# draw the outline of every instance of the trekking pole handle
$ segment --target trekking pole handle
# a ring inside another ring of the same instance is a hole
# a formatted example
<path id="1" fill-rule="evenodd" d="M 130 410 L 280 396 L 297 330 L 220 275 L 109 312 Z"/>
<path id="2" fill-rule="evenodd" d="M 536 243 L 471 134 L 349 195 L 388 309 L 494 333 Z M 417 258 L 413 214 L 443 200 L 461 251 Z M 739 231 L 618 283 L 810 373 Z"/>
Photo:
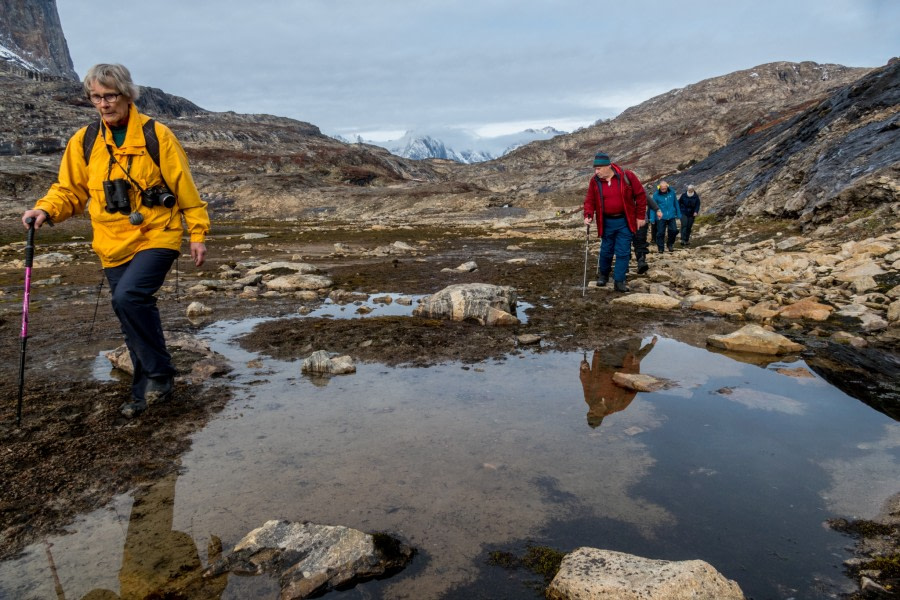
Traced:
<path id="1" fill-rule="evenodd" d="M 34 225 L 35 221 L 35 217 L 29 217 L 24 221 L 28 226 L 28 232 L 26 237 L 25 256 L 25 268 L 31 268 L 33 264 L 34 250 L 34 241 L 35 229 Z"/>

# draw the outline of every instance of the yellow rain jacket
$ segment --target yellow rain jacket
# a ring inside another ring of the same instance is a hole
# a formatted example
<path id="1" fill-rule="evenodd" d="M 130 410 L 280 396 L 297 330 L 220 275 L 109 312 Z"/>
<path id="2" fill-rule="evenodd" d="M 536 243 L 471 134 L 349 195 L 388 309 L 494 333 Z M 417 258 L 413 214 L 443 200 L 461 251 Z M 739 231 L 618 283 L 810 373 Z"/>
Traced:
<path id="1" fill-rule="evenodd" d="M 187 225 L 191 242 L 204 242 L 210 223 L 205 203 L 200 198 L 189 169 L 187 157 L 181 145 L 168 127 L 156 121 L 155 130 L 159 141 L 160 167 L 156 165 L 146 148 L 142 125 L 151 118 L 139 113 L 132 102 L 124 141 L 121 147 L 116 147 L 111 131 L 104 125 L 92 149 L 89 164 L 84 164 L 83 141 L 87 127 L 80 129 L 70 139 L 60 165 L 58 180 L 44 197 L 37 201 L 35 207 L 48 213 L 53 222 L 60 222 L 76 214 L 82 214 L 87 206 L 93 229 L 93 248 L 100 258 L 103 268 L 113 267 L 130 261 L 138 251 L 154 248 L 165 248 L 180 251 L 183 232 L 182 215 Z M 145 190 L 166 183 L 178 202 L 172 207 L 156 206 L 149 208 L 142 205 L 140 192 L 133 186 L 130 193 L 131 211 L 143 214 L 143 222 L 139 225 L 132 225 L 127 214 L 107 212 L 103 184 L 106 179 L 126 178 L 125 170 Z M 108 148 L 112 150 L 115 161 L 111 162 Z"/>

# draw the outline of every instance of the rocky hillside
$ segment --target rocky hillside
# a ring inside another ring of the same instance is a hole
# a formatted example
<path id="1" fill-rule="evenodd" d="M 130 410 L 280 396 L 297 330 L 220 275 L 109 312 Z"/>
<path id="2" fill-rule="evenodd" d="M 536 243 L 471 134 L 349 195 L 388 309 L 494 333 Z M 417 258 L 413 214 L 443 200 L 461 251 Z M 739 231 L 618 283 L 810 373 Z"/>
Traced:
<path id="1" fill-rule="evenodd" d="M 42 76 L 58 77 L 73 80 L 78 80 L 61 26 L 55 0 L 0 0 L 0 71 L 13 71 L 23 73 L 33 72 Z"/>
<path id="2" fill-rule="evenodd" d="M 639 174 L 649 188 L 664 177 L 681 192 L 689 182 L 696 185 L 704 201 L 703 213 L 721 216 L 767 216 L 798 220 L 806 228 L 853 217 L 866 218 L 870 226 L 890 224 L 900 195 L 900 60 L 877 69 L 850 69 L 833 65 L 774 63 L 716 78 L 664 94 L 630 109 L 613 120 L 545 142 L 536 142 L 499 160 L 453 172 L 453 176 L 491 190 L 518 206 L 575 208 L 581 204 L 593 153 L 600 148 Z"/>
<path id="3" fill-rule="evenodd" d="M 695 183 L 704 200 L 703 212 L 721 217 L 768 216 L 798 220 L 806 227 L 822 225 L 840 217 L 883 219 L 896 202 L 898 187 L 898 62 L 876 70 L 810 63 L 777 63 L 762 65 L 673 90 L 627 110 L 617 117 L 570 134 L 532 143 L 496 160 L 468 166 L 447 161 L 403 159 L 373 145 L 344 143 L 323 135 L 313 124 L 274 116 L 208 112 L 185 99 L 144 87 L 138 107 L 172 127 L 185 146 L 201 191 L 219 217 L 232 213 L 259 218 L 327 218 L 349 220 L 491 223 L 500 219 L 547 223 L 558 212 L 573 212 L 581 203 L 593 155 L 599 148 L 636 172 L 649 187 L 665 176 L 681 191 L 687 183 Z M 0 72 L 0 214 L 15 215 L 44 193 L 53 180 L 60 155 L 71 133 L 96 117 L 77 82 L 46 74 L 52 72 L 68 77 L 70 62 L 53 1 L 0 2 L 19 26 L 15 31 L 0 31 L 0 39 L 13 44 L 37 64 L 56 64 L 41 71 L 16 68 Z"/>
<path id="4" fill-rule="evenodd" d="M 432 181 L 437 178 L 432 167 L 425 163 L 399 158 L 376 146 L 345 144 L 324 135 L 312 124 L 269 115 L 246 115 L 208 112 L 187 100 L 166 94 L 156 88 L 144 88 L 137 103 L 141 110 L 170 126 L 185 146 L 202 192 L 220 212 L 242 211 L 263 217 L 299 216 L 319 206 L 340 202 L 341 193 L 352 195 L 362 190 Z M 0 212 L 13 215 L 40 196 L 54 180 L 59 158 L 72 132 L 96 118 L 96 112 L 84 96 L 80 83 L 57 79 L 43 80 L 9 72 L 0 75 Z"/>
<path id="5" fill-rule="evenodd" d="M 900 60 L 895 60 L 837 91 L 791 119 L 749 131 L 673 180 L 682 182 L 693 181 L 717 200 L 712 207 L 723 214 L 762 215 L 799 220 L 805 226 L 817 225 L 854 213 L 871 218 L 891 218 L 886 209 L 896 211 L 900 190 Z"/>
<path id="6" fill-rule="evenodd" d="M 742 134 L 771 122 L 787 118 L 822 100 L 834 90 L 853 82 L 868 71 L 835 65 L 781 62 L 768 64 L 710 79 L 662 94 L 627 110 L 614 119 L 601 122 L 568 135 L 530 144 L 498 160 L 471 171 L 472 179 L 493 190 L 529 194 L 582 189 L 590 173 L 592 156 L 601 148 L 616 161 L 635 171 L 643 181 L 653 182 L 701 160 Z"/>

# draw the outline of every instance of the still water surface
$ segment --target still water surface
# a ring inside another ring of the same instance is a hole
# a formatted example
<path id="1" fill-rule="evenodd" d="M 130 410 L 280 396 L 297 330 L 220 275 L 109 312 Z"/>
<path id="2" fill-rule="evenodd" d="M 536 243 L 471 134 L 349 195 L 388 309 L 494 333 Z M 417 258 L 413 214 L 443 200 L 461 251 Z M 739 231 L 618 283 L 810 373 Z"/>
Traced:
<path id="1" fill-rule="evenodd" d="M 72 524 L 71 533 L 31 546 L 23 557 L 0 564 L 0 598 L 33 598 L 114 598 L 134 587 L 142 574 L 129 557 L 153 553 L 155 544 L 183 550 L 186 564 L 206 563 L 208 543 L 219 537 L 227 550 L 251 530 L 274 518 L 391 532 L 420 550 L 412 564 L 398 575 L 335 595 L 342 598 L 538 598 L 520 579 L 485 561 L 490 550 L 520 553 L 528 542 L 568 551 L 584 545 L 663 559 L 705 559 L 754 598 L 824 598 L 849 588 L 840 568 L 851 541 L 822 526 L 829 516 L 872 517 L 900 483 L 900 424 L 824 382 L 801 362 L 755 366 L 669 338 L 635 340 L 597 354 L 526 351 L 502 361 L 423 368 L 396 368 L 361 363 L 356 374 L 315 381 L 300 374 L 300 363 L 261 358 L 238 347 L 232 340 L 260 321 L 250 320 L 212 324 L 200 335 L 235 364 L 236 399 L 199 434 L 182 460 L 182 472 L 153 485 L 138 498 L 126 494 Z M 277 583 L 266 577 L 231 577 L 213 592 L 222 598 L 277 598 Z M 672 387 L 653 393 L 628 393 L 610 384 L 616 370 L 642 373 L 669 380 Z M 154 514 L 152 531 L 126 536 L 135 504 Z M 96 595 L 101 588 L 117 595 Z"/>

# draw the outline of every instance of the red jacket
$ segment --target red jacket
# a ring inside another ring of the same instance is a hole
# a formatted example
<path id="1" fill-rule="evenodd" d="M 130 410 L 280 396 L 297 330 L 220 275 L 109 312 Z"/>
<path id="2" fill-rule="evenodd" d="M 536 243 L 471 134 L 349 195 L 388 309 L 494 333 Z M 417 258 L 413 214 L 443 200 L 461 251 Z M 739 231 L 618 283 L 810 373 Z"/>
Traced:
<path id="1" fill-rule="evenodd" d="M 617 164 L 611 164 L 616 174 L 615 180 L 623 187 L 624 204 L 627 224 L 632 233 L 636 233 L 638 216 L 646 219 L 647 207 L 647 201 L 646 194 L 640 181 L 632 171 L 624 170 Z M 596 219 L 598 232 L 598 236 L 602 236 L 603 230 L 603 221 L 602 217 L 603 211 L 602 199 L 597 176 L 592 176 L 589 184 L 584 203 L 584 217 L 593 219 L 595 215 L 600 215 Z M 628 186 L 623 179 L 623 173 L 632 184 Z"/>

